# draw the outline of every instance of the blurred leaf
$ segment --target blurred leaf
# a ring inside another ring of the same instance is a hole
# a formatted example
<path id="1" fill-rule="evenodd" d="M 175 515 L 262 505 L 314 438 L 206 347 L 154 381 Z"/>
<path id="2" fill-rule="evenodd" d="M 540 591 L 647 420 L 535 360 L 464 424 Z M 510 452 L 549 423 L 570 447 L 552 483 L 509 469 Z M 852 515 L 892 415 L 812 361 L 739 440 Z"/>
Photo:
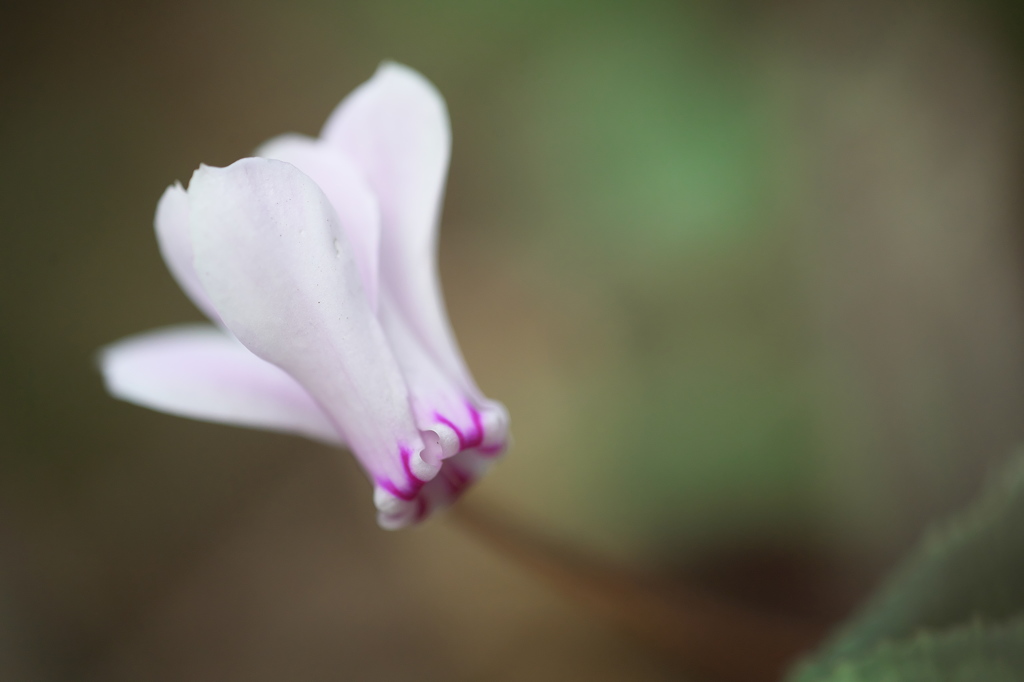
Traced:
<path id="1" fill-rule="evenodd" d="M 823 682 L 947 682 L 970 682 L 981 680 L 988 682 L 1019 680 L 1024 669 L 1024 620 L 1019 619 L 1001 626 L 986 626 L 977 621 L 970 624 L 938 633 L 923 632 L 909 641 L 884 643 L 871 652 L 842 662 L 826 677 L 822 678 Z"/>
<path id="2" fill-rule="evenodd" d="M 729 28 L 713 15 L 681 3 L 638 13 L 613 4 L 588 6 L 586 16 L 547 50 L 531 88 L 539 107 L 531 133 L 544 179 L 540 191 L 550 192 L 553 209 L 566 211 L 559 224 L 579 230 L 572 238 L 612 249 L 618 258 L 632 257 L 645 264 L 665 258 L 672 262 L 696 245 L 740 245 L 770 225 L 770 190 L 780 173 L 779 161 L 769 154 L 775 139 L 764 101 L 760 100 L 753 68 L 742 53 L 728 49 Z"/>
<path id="3" fill-rule="evenodd" d="M 924 660 L 954 660 L 956 655 L 974 656 L 988 646 L 1009 647 L 1009 631 L 1015 632 L 1013 642 L 1024 643 L 1020 623 L 996 637 L 994 631 L 981 636 L 976 625 L 969 633 L 965 623 L 979 619 L 990 623 L 1024 612 L 1024 544 L 1020 535 L 1024 524 L 1024 453 L 1015 455 L 983 497 L 973 507 L 928 534 L 922 544 L 882 590 L 824 648 L 793 677 L 799 680 L 866 679 L 856 670 L 882 670 L 880 661 L 886 646 L 891 647 L 892 661 L 905 661 L 908 678 L 893 671 L 877 679 L 922 679 Z M 1001 679 L 985 675 L 958 677 L 958 668 L 944 671 L 945 679 Z M 959 625 L 956 631 L 909 640 L 915 633 L 941 630 Z M 1016 647 L 1017 662 L 1024 662 L 1021 646 Z M 857 672 L 844 678 L 844 670 Z M 962 665 L 972 665 L 966 657 Z"/>

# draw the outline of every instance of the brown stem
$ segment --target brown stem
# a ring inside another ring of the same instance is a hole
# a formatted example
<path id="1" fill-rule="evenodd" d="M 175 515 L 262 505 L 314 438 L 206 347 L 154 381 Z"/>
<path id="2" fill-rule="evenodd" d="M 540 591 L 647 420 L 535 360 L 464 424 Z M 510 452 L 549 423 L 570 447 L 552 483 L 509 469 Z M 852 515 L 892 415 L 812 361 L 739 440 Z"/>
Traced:
<path id="1" fill-rule="evenodd" d="M 591 608 L 674 656 L 690 671 L 720 682 L 768 682 L 779 679 L 799 655 L 810 650 L 824 635 L 822 626 L 751 610 L 711 595 L 693 586 L 674 583 L 670 586 L 538 535 L 475 503 L 463 501 L 452 510 L 451 517 L 460 525 L 496 549 Z"/>

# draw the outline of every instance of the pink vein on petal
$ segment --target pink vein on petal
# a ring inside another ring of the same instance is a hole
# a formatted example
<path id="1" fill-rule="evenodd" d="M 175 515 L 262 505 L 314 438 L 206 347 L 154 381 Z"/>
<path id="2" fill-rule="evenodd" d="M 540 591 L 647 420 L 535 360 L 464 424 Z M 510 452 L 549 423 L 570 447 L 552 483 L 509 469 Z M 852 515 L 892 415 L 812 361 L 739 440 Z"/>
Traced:
<path id="1" fill-rule="evenodd" d="M 403 446 L 400 450 L 400 454 L 403 468 L 408 480 L 409 486 L 409 490 L 404 490 L 389 479 L 378 479 L 376 484 L 396 497 L 405 501 L 411 501 L 416 499 L 426 482 L 416 476 L 411 469 L 411 453 L 409 449 Z"/>
<path id="2" fill-rule="evenodd" d="M 436 412 L 433 414 L 436 420 L 452 429 L 456 434 L 459 441 L 460 451 L 471 448 L 479 447 L 482 443 L 484 438 L 484 434 L 482 418 L 479 412 L 473 405 L 466 403 L 466 407 L 471 417 L 474 429 L 472 435 L 468 436 L 448 418 Z"/>

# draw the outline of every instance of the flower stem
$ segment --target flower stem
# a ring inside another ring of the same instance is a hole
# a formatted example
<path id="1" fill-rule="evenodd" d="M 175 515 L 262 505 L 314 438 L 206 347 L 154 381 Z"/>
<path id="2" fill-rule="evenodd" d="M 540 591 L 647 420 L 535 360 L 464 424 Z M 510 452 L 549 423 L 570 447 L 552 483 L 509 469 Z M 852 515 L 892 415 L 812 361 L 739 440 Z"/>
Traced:
<path id="1" fill-rule="evenodd" d="M 528 530 L 495 511 L 464 500 L 454 507 L 450 516 L 456 523 L 495 549 L 580 602 L 677 659 L 688 671 L 722 682 L 762 682 L 779 679 L 800 654 L 807 652 L 824 636 L 824 628 L 820 625 L 753 610 L 710 594 L 693 585 L 659 581 L 638 571 L 616 565 Z"/>

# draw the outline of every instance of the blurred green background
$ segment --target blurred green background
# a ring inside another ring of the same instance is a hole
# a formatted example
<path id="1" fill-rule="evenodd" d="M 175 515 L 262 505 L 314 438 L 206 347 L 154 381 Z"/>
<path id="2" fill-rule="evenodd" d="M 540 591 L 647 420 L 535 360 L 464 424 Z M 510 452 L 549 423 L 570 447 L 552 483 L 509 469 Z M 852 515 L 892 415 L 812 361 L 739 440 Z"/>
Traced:
<path id="1" fill-rule="evenodd" d="M 711 584 L 740 565 L 739 577 L 718 589 L 781 608 L 836 616 L 913 540 L 926 520 L 961 505 L 1024 434 L 1024 290 L 1021 266 L 1021 67 L 1016 5 L 1009 3 L 609 2 L 337 0 L 5 3 L 0 10 L 0 201 L 4 244 L 0 260 L 0 678 L 15 680 L 678 680 L 674 665 L 590 615 L 441 519 L 392 535 L 375 529 L 369 487 L 348 455 L 296 439 L 182 420 L 116 402 L 105 395 L 94 362 L 98 347 L 131 333 L 200 318 L 163 268 L 151 229 L 159 193 L 202 163 L 225 166 L 281 131 L 315 134 L 334 105 L 386 58 L 408 63 L 434 81 L 449 101 L 455 143 L 441 239 L 441 269 L 453 324 L 481 387 L 511 409 L 515 447 L 471 497 L 568 544 L 668 575 L 695 575 Z"/>

